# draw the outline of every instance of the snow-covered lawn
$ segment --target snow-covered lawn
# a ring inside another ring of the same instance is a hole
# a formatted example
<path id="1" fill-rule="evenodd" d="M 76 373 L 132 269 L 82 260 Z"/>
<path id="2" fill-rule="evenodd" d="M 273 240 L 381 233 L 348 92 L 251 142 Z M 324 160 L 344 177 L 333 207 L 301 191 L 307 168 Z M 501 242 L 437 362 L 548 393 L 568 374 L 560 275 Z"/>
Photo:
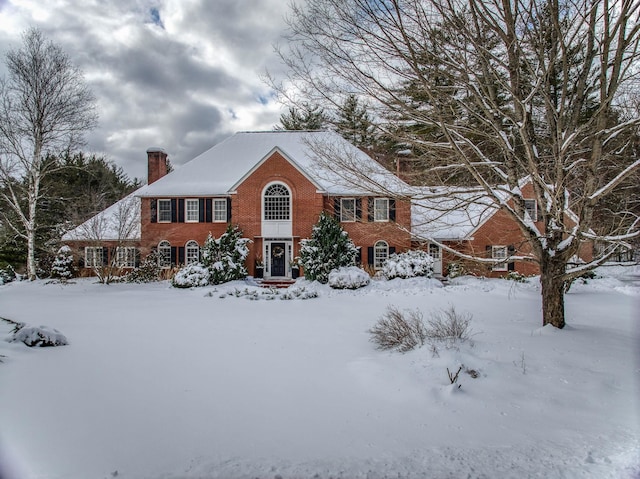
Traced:
<path id="1" fill-rule="evenodd" d="M 567 329 L 541 328 L 540 298 L 536 279 L 526 284 L 461 277 L 445 287 L 425 278 L 373 282 L 363 289 L 341 291 L 299 281 L 305 293 L 318 292 L 318 298 L 281 300 L 243 282 L 186 290 L 172 288 L 169 283 L 103 286 L 84 279 L 70 285 L 21 282 L 0 286 L 0 316 L 57 329 L 67 337 L 70 345 L 53 348 L 29 348 L 20 343 L 0 342 L 0 456 L 1 478 L 105 479 L 250 478 L 635 478 L 640 476 L 640 285 L 617 278 L 640 270 L 615 268 L 604 270 L 605 277 L 574 286 L 566 298 Z M 472 314 L 473 341 L 454 349 L 425 347 L 403 354 L 376 350 L 368 332 L 390 305 L 429 313 L 450 307 Z M 449 384 L 447 368 L 454 373 L 462 365 L 459 387 Z M 10 325 L 1 323 L 0 337 L 9 336 Z M 464 369 L 476 370 L 480 377 L 472 378 Z"/>

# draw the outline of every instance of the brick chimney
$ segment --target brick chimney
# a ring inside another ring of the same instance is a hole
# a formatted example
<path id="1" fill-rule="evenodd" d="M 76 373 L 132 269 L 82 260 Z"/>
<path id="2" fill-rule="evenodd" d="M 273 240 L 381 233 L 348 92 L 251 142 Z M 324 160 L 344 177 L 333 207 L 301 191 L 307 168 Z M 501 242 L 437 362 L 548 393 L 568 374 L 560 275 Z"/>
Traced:
<path id="1" fill-rule="evenodd" d="M 161 148 L 155 147 L 147 148 L 148 162 L 148 179 L 147 184 L 151 184 L 167 174 L 167 153 Z"/>

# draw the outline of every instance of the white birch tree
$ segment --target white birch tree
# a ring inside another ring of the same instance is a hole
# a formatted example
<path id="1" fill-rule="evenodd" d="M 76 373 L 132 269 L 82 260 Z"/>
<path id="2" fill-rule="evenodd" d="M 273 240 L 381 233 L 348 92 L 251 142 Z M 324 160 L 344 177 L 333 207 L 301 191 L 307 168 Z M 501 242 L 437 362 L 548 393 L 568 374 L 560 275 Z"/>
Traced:
<path id="1" fill-rule="evenodd" d="M 564 289 L 566 282 L 606 260 L 615 250 L 640 234 L 638 214 L 627 211 L 615 211 L 622 218 L 609 230 L 594 231 L 594 216 L 611 194 L 639 170 L 640 161 L 632 148 L 640 123 L 638 115 L 627 114 L 620 96 L 638 94 L 639 0 L 310 0 L 292 8 L 288 51 L 280 51 L 290 76 L 277 86 L 290 98 L 296 95 L 316 102 L 352 91 L 377 107 L 376 118 L 397 118 L 391 129 L 400 141 L 440 159 L 440 170 L 464 170 L 467 182 L 515 220 L 532 249 L 530 260 L 537 262 L 541 272 L 543 323 L 564 328 Z M 527 175 L 532 183 L 543 227 L 540 232 L 525 214 L 525 202 L 518 182 Z M 574 269 L 569 264 L 585 240 L 598 241 L 603 247 L 598 259 Z M 367 183 L 365 174 L 358 180 Z"/>
<path id="2" fill-rule="evenodd" d="M 71 62 L 61 48 L 45 38 L 38 29 L 30 29 L 24 33 L 22 46 L 18 49 L 10 49 L 6 56 L 7 77 L 0 80 L 0 199 L 3 204 L 1 221 L 27 243 L 27 276 L 32 280 L 36 278 L 35 243 L 37 223 L 36 215 L 38 204 L 42 197 L 41 185 L 43 178 L 56 168 L 57 163 L 45 161 L 47 155 L 62 157 L 64 153 L 73 152 L 83 144 L 83 134 L 95 126 L 96 120 L 94 97 L 84 82 L 82 74 Z"/>

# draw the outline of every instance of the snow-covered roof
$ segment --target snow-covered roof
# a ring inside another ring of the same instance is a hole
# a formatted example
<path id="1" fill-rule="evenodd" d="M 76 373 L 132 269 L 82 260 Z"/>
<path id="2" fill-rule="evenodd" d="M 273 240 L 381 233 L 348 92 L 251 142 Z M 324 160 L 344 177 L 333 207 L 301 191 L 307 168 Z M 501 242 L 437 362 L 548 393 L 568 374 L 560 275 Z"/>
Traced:
<path id="1" fill-rule="evenodd" d="M 141 202 L 138 196 L 142 190 L 147 187 L 142 187 L 112 205 L 73 229 L 65 233 L 62 237 L 62 241 L 101 241 L 140 240 L 141 236 L 141 223 L 140 218 Z"/>
<path id="2" fill-rule="evenodd" d="M 150 185 L 137 195 L 146 197 L 203 196 L 225 195 L 232 193 L 242 180 L 273 152 L 277 150 L 316 185 L 321 192 L 328 194 L 365 194 L 379 191 L 381 187 L 397 193 L 404 192 L 409 186 L 380 165 L 373 159 L 336 133 L 328 131 L 268 131 L 264 132 L 238 132 Z M 371 184 L 361 177 L 363 171 Z M 341 162 L 334 161 L 338 155 Z"/>
<path id="3" fill-rule="evenodd" d="M 413 236 L 418 239 L 425 239 L 430 238 L 441 241 L 470 239 L 475 231 L 494 214 L 498 211 L 496 204 L 482 192 L 464 192 L 455 188 L 417 188 L 411 206 L 411 231 Z"/>

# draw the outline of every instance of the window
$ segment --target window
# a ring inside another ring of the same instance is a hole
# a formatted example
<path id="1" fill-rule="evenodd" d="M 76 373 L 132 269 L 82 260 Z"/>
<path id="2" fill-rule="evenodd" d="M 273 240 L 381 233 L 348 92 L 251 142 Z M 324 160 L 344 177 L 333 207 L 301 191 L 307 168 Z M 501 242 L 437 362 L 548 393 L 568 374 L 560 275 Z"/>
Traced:
<path id="1" fill-rule="evenodd" d="M 186 222 L 199 222 L 199 199 L 187 199 L 185 202 L 186 218 Z"/>
<path id="2" fill-rule="evenodd" d="M 172 217 L 171 206 L 171 200 L 167 199 L 158 199 L 158 222 L 171 222 Z"/>
<path id="3" fill-rule="evenodd" d="M 525 199 L 524 201 L 525 205 L 525 210 L 530 219 L 535 222 L 538 221 L 537 208 L 537 201 L 535 200 L 529 200 Z"/>
<path id="4" fill-rule="evenodd" d="M 103 265 L 103 247 L 85 247 L 85 267 L 89 268 L 102 267 Z"/>
<path id="5" fill-rule="evenodd" d="M 508 267 L 506 260 L 508 257 L 508 248 L 505 246 L 492 246 L 491 248 L 492 258 L 496 260 L 504 260 L 500 263 L 495 265 L 491 268 L 495 271 L 507 271 Z"/>
<path id="6" fill-rule="evenodd" d="M 340 201 L 340 222 L 356 222 L 356 202 L 354 198 L 342 198 Z"/>
<path id="7" fill-rule="evenodd" d="M 384 241 L 377 241 L 374 246 L 374 269 L 381 269 L 388 258 L 388 244 Z"/>
<path id="8" fill-rule="evenodd" d="M 264 197 L 264 220 L 283 221 L 290 219 L 290 195 L 288 190 L 283 184 L 272 184 L 265 190 Z"/>
<path id="9" fill-rule="evenodd" d="M 116 252 L 116 266 L 120 268 L 135 268 L 136 264 L 136 247 L 117 247 Z"/>
<path id="10" fill-rule="evenodd" d="M 227 222 L 227 199 L 213 199 L 213 222 Z"/>
<path id="11" fill-rule="evenodd" d="M 374 221 L 380 222 L 389 221 L 389 200 L 386 198 L 374 198 Z"/>
<path id="12" fill-rule="evenodd" d="M 171 247 L 169 242 L 165 240 L 160 242 L 157 249 L 158 253 L 158 265 L 162 268 L 169 268 L 171 265 Z"/>
<path id="13" fill-rule="evenodd" d="M 197 242 L 193 240 L 186 243 L 185 250 L 186 253 L 185 258 L 185 262 L 187 265 L 193 263 L 197 263 L 199 260 L 199 246 Z"/>
<path id="14" fill-rule="evenodd" d="M 435 261 L 439 261 L 441 258 L 441 253 L 440 248 L 438 245 L 434 244 L 429 244 L 429 249 L 428 247 L 429 254 Z"/>

